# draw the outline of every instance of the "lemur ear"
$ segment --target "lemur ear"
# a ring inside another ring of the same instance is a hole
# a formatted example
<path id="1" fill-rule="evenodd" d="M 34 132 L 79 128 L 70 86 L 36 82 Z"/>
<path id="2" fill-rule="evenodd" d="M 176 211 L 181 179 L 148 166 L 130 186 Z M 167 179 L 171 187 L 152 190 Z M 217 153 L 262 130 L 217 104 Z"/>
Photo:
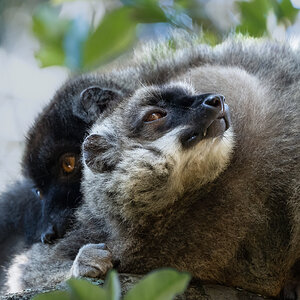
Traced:
<path id="1" fill-rule="evenodd" d="M 113 101 L 119 100 L 121 97 L 121 93 L 110 89 L 102 88 L 98 86 L 90 86 L 82 91 L 80 94 L 79 108 L 78 106 L 76 115 L 83 119 L 87 123 L 95 122 L 102 112 L 106 109 L 109 104 Z"/>
<path id="2" fill-rule="evenodd" d="M 118 143 L 117 139 L 113 135 L 107 134 L 100 135 L 98 134 L 91 134 L 84 140 L 82 148 L 83 159 L 87 167 L 88 167 L 93 171 L 98 173 L 107 172 L 113 170 L 118 161 L 119 156 L 118 155 Z"/>

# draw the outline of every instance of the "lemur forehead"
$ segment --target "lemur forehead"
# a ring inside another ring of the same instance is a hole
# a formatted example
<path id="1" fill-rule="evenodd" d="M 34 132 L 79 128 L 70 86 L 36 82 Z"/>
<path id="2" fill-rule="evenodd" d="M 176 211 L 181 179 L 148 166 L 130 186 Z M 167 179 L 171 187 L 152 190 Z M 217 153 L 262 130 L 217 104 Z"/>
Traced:
<path id="1" fill-rule="evenodd" d="M 135 94 L 133 98 L 139 102 L 141 106 L 148 105 L 156 105 L 158 102 L 163 101 L 167 102 L 172 102 L 172 99 L 176 99 L 178 97 L 191 96 L 195 94 L 195 91 L 191 84 L 186 82 L 180 81 L 172 82 L 167 84 L 161 85 L 146 86 L 138 90 Z"/>

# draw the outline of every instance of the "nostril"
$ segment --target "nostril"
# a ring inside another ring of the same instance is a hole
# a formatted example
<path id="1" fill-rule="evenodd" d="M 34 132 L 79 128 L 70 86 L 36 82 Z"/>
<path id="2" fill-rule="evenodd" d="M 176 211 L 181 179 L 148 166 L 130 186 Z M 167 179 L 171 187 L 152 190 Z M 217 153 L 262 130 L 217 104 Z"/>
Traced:
<path id="1" fill-rule="evenodd" d="M 43 244 L 50 244 L 56 239 L 57 235 L 55 230 L 54 229 L 53 225 L 50 225 L 47 229 L 46 231 L 41 234 L 41 240 Z"/>
<path id="2" fill-rule="evenodd" d="M 210 100 L 206 101 L 206 105 L 207 104 L 211 106 L 217 107 L 221 105 L 221 102 L 219 98 L 217 97 L 213 97 L 215 98 L 209 99 Z"/>
<path id="3" fill-rule="evenodd" d="M 208 96 L 204 101 L 204 104 L 208 105 L 208 106 L 223 108 L 225 100 L 225 97 L 222 95 L 212 95 Z"/>

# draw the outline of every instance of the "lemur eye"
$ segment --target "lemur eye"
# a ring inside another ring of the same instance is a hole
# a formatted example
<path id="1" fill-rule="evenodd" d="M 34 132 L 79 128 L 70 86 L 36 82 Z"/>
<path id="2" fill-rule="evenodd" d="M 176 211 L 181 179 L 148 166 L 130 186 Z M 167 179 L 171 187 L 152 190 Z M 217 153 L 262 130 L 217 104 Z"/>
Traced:
<path id="1" fill-rule="evenodd" d="M 43 198 L 43 195 L 40 189 L 36 188 L 35 187 L 35 192 L 37 196 L 41 199 Z"/>
<path id="2" fill-rule="evenodd" d="M 145 116 L 144 121 L 144 122 L 148 123 L 146 122 L 151 122 L 156 121 L 166 116 L 167 113 L 166 112 L 158 111 L 160 112 L 156 111 L 158 112 L 152 112 L 149 114 Z"/>
<path id="3" fill-rule="evenodd" d="M 66 154 L 62 156 L 61 161 L 61 165 L 63 172 L 69 174 L 73 172 L 75 168 L 76 162 L 76 158 L 74 154 Z"/>

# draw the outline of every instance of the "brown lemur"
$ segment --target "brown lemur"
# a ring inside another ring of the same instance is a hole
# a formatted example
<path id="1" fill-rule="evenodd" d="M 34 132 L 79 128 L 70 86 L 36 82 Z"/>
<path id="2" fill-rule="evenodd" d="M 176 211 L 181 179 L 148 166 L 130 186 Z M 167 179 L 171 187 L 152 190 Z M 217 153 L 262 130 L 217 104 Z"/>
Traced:
<path id="1" fill-rule="evenodd" d="M 123 100 L 118 107 L 103 114 L 94 125 L 83 144 L 84 178 L 82 185 L 84 202 L 77 212 L 78 226 L 56 245 L 36 245 L 24 255 L 27 261 L 11 266 L 19 271 L 18 276 L 11 276 L 9 281 L 15 280 L 21 288 L 49 285 L 63 280 L 69 276 L 102 276 L 111 267 L 114 260 L 119 260 L 118 271 L 123 272 L 145 273 L 155 268 L 170 267 L 189 272 L 195 277 L 204 281 L 239 287 L 268 296 L 278 296 L 283 287 L 292 280 L 291 271 L 300 256 L 299 190 L 300 116 L 300 52 L 288 46 L 266 40 L 233 39 L 213 48 L 199 44 L 175 50 L 150 48 L 149 61 L 138 63 L 148 76 L 140 76 L 141 87 L 131 96 Z M 284 295 L 297 300 L 297 294 L 291 289 Z"/>

